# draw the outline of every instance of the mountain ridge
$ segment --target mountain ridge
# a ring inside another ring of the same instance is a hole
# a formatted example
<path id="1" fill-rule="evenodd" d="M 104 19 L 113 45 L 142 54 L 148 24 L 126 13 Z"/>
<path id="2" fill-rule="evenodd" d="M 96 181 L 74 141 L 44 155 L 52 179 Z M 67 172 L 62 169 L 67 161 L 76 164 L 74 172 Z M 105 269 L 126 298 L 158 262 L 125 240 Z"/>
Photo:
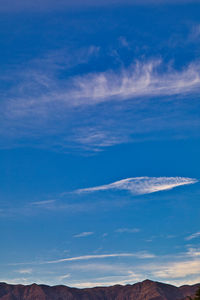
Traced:
<path id="1" fill-rule="evenodd" d="M 160 282 L 152 281 L 147 279 L 141 282 L 136 283 L 132 285 L 117 285 L 106 287 L 102 287 L 84 288 L 82 289 L 70 287 L 63 285 L 50 286 L 42 284 L 36 284 L 34 283 L 29 285 L 15 284 L 17 285 L 0 282 L 0 300 L 186 300 L 188 295 L 193 297 L 198 287 L 200 287 L 200 284 L 189 285 L 185 285 L 178 287 L 168 284 Z"/>

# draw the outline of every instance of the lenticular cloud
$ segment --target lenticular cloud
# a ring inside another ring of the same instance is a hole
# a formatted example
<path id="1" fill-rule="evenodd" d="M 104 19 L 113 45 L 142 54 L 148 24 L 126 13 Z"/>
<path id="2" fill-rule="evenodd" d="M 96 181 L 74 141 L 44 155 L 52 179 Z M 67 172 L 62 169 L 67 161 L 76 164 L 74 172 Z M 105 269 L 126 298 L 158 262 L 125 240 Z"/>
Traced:
<path id="1" fill-rule="evenodd" d="M 198 181 L 199 180 L 193 178 L 179 177 L 135 177 L 133 178 L 129 178 L 114 182 L 110 184 L 104 185 L 88 188 L 80 189 L 75 192 L 80 193 L 85 193 L 102 191 L 109 190 L 126 190 L 135 195 L 139 195 L 152 193 L 167 190 L 172 189 L 179 186 L 197 183 Z"/>

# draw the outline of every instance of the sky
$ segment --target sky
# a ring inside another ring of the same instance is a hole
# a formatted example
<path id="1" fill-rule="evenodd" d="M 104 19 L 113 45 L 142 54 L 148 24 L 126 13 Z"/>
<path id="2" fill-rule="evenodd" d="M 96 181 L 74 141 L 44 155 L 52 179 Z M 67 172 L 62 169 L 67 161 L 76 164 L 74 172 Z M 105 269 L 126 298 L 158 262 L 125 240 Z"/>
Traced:
<path id="1" fill-rule="evenodd" d="M 41 284 L 58 285 L 62 284 L 79 288 L 120 284 L 130 284 L 147 279 L 178 285 L 200 283 L 200 161 L 199 157 L 200 149 L 200 1 L 152 1 L 112 1 L 53 1 L 6 1 L 2 0 L 0 10 L 0 180 L 0 233 L 1 237 L 0 258 L 0 282 L 29 284 L 35 282 Z"/>

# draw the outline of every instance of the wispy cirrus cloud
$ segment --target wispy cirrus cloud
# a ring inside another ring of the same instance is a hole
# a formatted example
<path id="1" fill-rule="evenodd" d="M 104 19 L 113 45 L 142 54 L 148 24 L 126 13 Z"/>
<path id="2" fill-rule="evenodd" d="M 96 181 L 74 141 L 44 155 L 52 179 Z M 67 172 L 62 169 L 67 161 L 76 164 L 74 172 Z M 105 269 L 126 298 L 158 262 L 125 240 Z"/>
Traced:
<path id="1" fill-rule="evenodd" d="M 56 200 L 55 199 L 52 199 L 48 200 L 40 201 L 32 202 L 31 205 L 38 206 L 48 206 L 49 204 L 53 204 Z"/>
<path id="2" fill-rule="evenodd" d="M 144 252 L 140 252 L 136 253 L 121 253 L 115 254 L 117 253 L 111 254 L 107 254 L 91 255 L 87 255 L 75 257 L 65 258 L 57 260 L 54 260 L 46 262 L 44 263 L 50 264 L 68 262 L 78 261 L 87 260 L 100 259 L 113 258 L 128 257 L 126 258 L 135 257 L 141 259 L 145 259 L 154 258 L 155 256 L 155 255 L 150 253 Z"/>
<path id="3" fill-rule="evenodd" d="M 75 238 L 87 237 L 92 235 L 95 233 L 93 232 L 84 232 L 74 235 Z"/>
<path id="4" fill-rule="evenodd" d="M 42 74 L 30 70 L 28 74 L 29 81 L 23 81 L 23 86 L 18 87 L 18 99 L 8 99 L 3 108 L 10 108 L 6 115 L 11 118 L 29 115 L 32 113 L 39 115 L 44 113 L 44 111 L 50 113 L 51 111 L 49 104 L 58 104 L 54 108 L 62 110 L 71 107 L 94 105 L 100 103 L 109 101 L 115 101 L 132 99 L 140 97 L 171 96 L 197 93 L 200 89 L 200 64 L 198 61 L 190 64 L 180 70 L 176 70 L 170 65 L 163 64 L 162 60 L 153 60 L 145 61 L 137 61 L 128 67 L 113 71 L 96 72 L 73 77 L 69 79 L 59 81 L 51 76 L 48 80 L 48 74 Z M 27 94 L 26 83 L 30 91 L 33 95 L 37 87 L 40 94 L 30 98 Z"/>
<path id="5" fill-rule="evenodd" d="M 28 269 L 22 269 L 16 270 L 17 273 L 22 274 L 30 274 L 34 271 L 30 268 Z"/>
<path id="6" fill-rule="evenodd" d="M 165 71 L 161 71 L 162 64 L 162 60 L 153 60 L 145 63 L 137 62 L 127 69 L 122 69 L 121 72 L 116 73 L 112 72 L 107 72 L 87 75 L 83 77 L 78 77 L 74 78 L 75 91 L 71 90 L 71 96 L 74 101 L 73 105 L 82 105 L 99 103 L 109 99 L 112 100 L 122 100 L 139 97 L 144 97 L 181 95 L 189 93 L 196 93 L 200 88 L 200 69 L 199 65 L 190 64 L 188 67 L 178 71 L 169 66 Z"/>
<path id="7" fill-rule="evenodd" d="M 187 241 L 198 238 L 199 236 L 200 238 L 200 232 L 195 232 L 197 233 L 194 233 L 185 238 L 185 240 L 189 240 Z"/>
<path id="8" fill-rule="evenodd" d="M 49 76 L 49 69 L 44 73 L 29 70 L 28 75 L 24 75 L 25 79 L 21 78 L 22 86 L 15 86 L 8 97 L 1 102 L 1 125 L 0 134 L 3 145 L 7 144 L 29 143 L 37 138 L 37 144 L 65 149 L 80 148 L 87 150 L 97 151 L 115 145 L 138 140 L 133 138 L 133 133 L 136 137 L 147 133 L 151 135 L 158 131 L 158 121 L 159 123 L 159 131 L 175 128 L 192 128 L 193 131 L 200 126 L 199 121 L 195 116 L 189 121 L 183 114 L 178 114 L 182 101 L 192 95 L 196 95 L 200 89 L 200 66 L 199 62 L 192 63 L 185 67 L 178 70 L 174 68 L 170 64 L 166 65 L 160 60 L 152 59 L 147 61 L 137 61 L 128 67 L 101 72 L 95 72 L 72 77 L 59 79 L 55 71 L 57 62 L 52 62 L 53 66 Z M 99 52 L 98 47 L 93 46 L 88 49 L 88 58 Z M 183 108 L 191 104 L 191 99 L 183 104 Z M 178 97 L 182 97 L 180 102 L 174 101 Z M 148 116 L 144 112 L 148 110 Z M 41 64 L 47 64 L 41 61 Z"/>
<path id="9" fill-rule="evenodd" d="M 135 177 L 123 179 L 112 183 L 103 185 L 63 192 L 56 195 L 54 195 L 55 199 L 49 199 L 41 201 L 35 201 L 25 205 L 19 206 L 5 206 L 4 209 L 0 210 L 0 214 L 5 217 L 10 217 L 21 214 L 28 216 L 40 213 L 46 210 L 54 212 L 59 212 L 64 211 L 70 213 L 81 213 L 91 211 L 95 211 L 100 209 L 111 208 L 113 209 L 113 205 L 122 205 L 121 202 L 116 200 L 111 202 L 109 201 L 101 200 L 94 202 L 89 197 L 85 203 L 80 196 L 85 194 L 110 191 L 111 192 L 120 191 L 124 191 L 134 195 L 144 195 L 168 190 L 187 185 L 198 183 L 199 179 L 184 177 L 143 177 Z M 136 233 L 141 232 L 139 228 L 122 227 L 115 230 L 116 233 Z M 92 236 L 96 233 L 92 231 L 84 231 L 79 233 L 73 234 L 73 238 L 83 238 Z M 199 231 L 184 238 L 188 241 L 199 237 Z M 72 201 L 71 197 L 79 198 L 78 202 Z M 104 237 L 109 234 L 105 232 L 102 236 Z M 123 205 L 127 204 L 125 200 Z"/>
<path id="10" fill-rule="evenodd" d="M 114 183 L 94 187 L 79 189 L 74 192 L 79 193 L 88 193 L 101 191 L 112 190 L 126 190 L 133 194 L 138 195 L 147 194 L 172 189 L 176 187 L 191 184 L 198 183 L 197 179 L 192 178 L 180 177 L 136 177 L 132 178 L 129 178 L 114 182 Z"/>
<path id="11" fill-rule="evenodd" d="M 57 278 L 61 281 L 67 279 L 71 277 L 71 274 L 67 273 L 69 274 L 62 275 Z"/>
<path id="12" fill-rule="evenodd" d="M 104 259 L 117 258 L 128 258 L 147 259 L 155 258 L 156 256 L 153 254 L 146 251 L 140 251 L 142 252 L 126 253 L 120 253 L 102 254 L 98 254 L 84 255 L 80 256 L 70 257 L 54 260 L 45 261 L 37 262 L 29 262 L 15 263 L 9 265 L 32 265 L 55 264 L 69 262 L 84 261 Z"/>
<path id="13" fill-rule="evenodd" d="M 140 229 L 136 228 L 120 228 L 118 229 L 114 232 L 123 233 L 136 233 L 140 232 Z"/>

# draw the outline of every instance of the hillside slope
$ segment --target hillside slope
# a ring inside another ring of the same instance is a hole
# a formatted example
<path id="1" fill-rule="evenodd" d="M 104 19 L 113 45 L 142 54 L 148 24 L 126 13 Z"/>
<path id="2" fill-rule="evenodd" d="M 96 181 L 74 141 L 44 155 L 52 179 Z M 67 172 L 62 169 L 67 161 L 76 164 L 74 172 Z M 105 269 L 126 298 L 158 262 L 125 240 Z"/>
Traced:
<path id="1" fill-rule="evenodd" d="M 145 280 L 145 281 L 130 285 L 123 286 L 119 285 L 108 287 L 100 287 L 84 289 L 71 288 L 66 286 L 54 286 L 40 285 L 34 284 L 26 286 L 22 285 L 12 285 L 4 283 L 0 283 L 0 300 L 185 300 L 189 296 L 193 296 L 195 293 L 199 285 L 176 287 L 175 286 L 149 280 Z"/>

